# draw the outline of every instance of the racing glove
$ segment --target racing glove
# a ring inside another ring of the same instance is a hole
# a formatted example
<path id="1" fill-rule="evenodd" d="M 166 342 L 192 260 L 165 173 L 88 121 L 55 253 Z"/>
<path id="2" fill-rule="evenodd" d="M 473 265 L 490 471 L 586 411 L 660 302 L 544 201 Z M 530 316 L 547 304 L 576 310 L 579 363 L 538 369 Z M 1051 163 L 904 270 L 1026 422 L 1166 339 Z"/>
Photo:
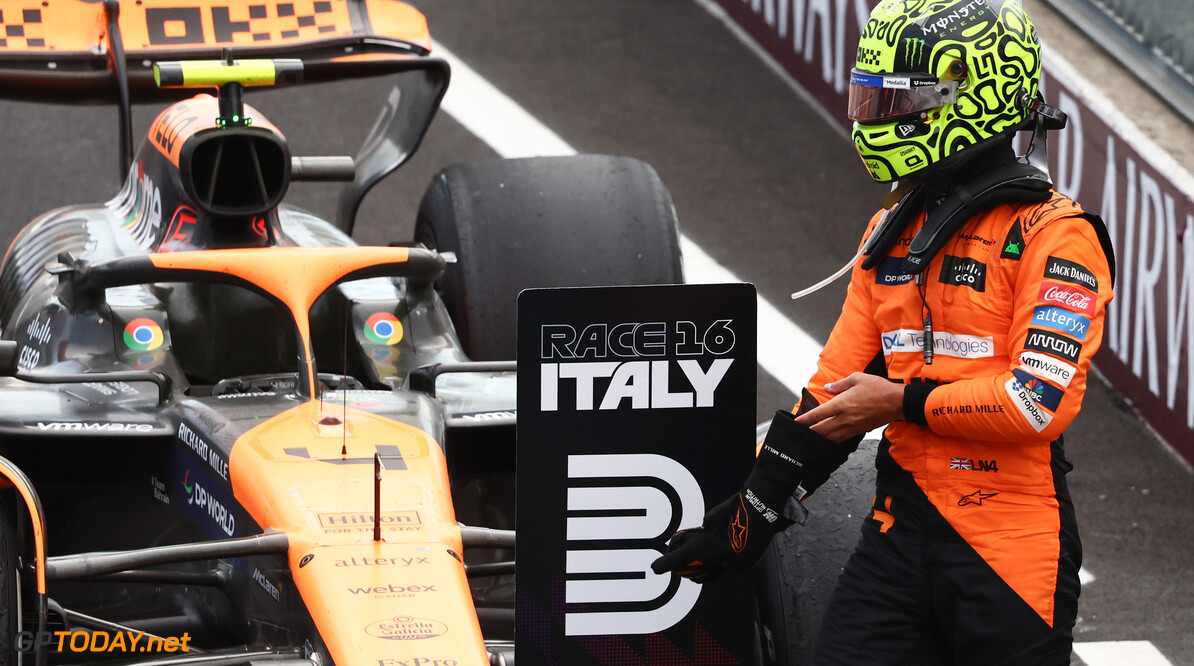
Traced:
<path id="1" fill-rule="evenodd" d="M 751 473 L 741 491 L 705 514 L 701 527 L 679 531 L 672 537 L 666 552 L 651 564 L 656 574 L 672 571 L 700 583 L 711 581 L 732 570 L 747 570 L 759 561 L 772 537 L 796 522 L 803 524 L 807 511 L 802 504 L 856 448 L 861 438 L 837 444 L 794 421 L 794 414 L 780 409 L 773 420 Z"/>

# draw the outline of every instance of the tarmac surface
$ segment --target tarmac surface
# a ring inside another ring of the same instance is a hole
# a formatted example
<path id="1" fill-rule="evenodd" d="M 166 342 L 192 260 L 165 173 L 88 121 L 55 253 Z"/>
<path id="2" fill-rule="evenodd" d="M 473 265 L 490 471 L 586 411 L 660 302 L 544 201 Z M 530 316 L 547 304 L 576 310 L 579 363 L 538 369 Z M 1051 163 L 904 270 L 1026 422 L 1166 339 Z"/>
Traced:
<path id="1" fill-rule="evenodd" d="M 794 323 L 822 342 L 828 336 L 844 295 L 844 281 L 795 303 L 787 295 L 828 275 L 849 260 L 868 219 L 887 189 L 870 181 L 847 139 L 698 4 L 687 1 L 607 0 L 601 3 L 513 1 L 462 4 L 428 0 L 416 4 L 427 14 L 433 36 L 490 83 L 581 152 L 629 155 L 653 164 L 672 193 L 683 232 L 723 266 L 747 281 Z M 1067 436 L 1067 454 L 1076 467 L 1069 479 L 1084 539 L 1086 570 L 1094 577 L 1083 588 L 1077 642 L 1148 641 L 1167 661 L 1139 661 L 1130 656 L 1120 663 L 1194 664 L 1194 576 L 1190 576 L 1194 538 L 1194 479 L 1187 464 L 1174 456 L 1107 387 L 1093 381 L 1082 412 Z M 0 153 L 6 166 L 0 182 L 0 242 L 6 243 L 37 213 L 67 204 L 108 200 L 119 190 L 115 109 L 54 107 L 0 102 Z M 352 154 L 372 124 L 384 91 L 356 83 L 248 96 L 289 137 L 295 154 Z M 357 225 L 357 240 L 370 245 L 410 239 L 420 195 L 436 171 L 447 164 L 495 156 L 494 150 L 449 115 L 441 113 L 414 159 L 367 198 Z M 796 401 L 792 391 L 760 369 L 758 420 Z M 334 211 L 335 186 L 296 184 L 290 200 L 326 216 Z M 137 109 L 135 131 L 144 133 L 157 110 Z M 1146 105 L 1143 115 L 1162 112 Z M 1039 25 L 1048 45 L 1048 25 Z"/>

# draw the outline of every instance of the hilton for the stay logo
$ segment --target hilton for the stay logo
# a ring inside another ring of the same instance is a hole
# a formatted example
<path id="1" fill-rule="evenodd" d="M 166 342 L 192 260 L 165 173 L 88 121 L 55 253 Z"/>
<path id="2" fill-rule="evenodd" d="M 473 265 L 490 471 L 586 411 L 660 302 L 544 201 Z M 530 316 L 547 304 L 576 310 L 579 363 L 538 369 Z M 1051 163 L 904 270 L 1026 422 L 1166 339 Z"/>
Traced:
<path id="1" fill-rule="evenodd" d="M 374 528 L 375 516 L 371 513 L 350 512 L 318 513 L 319 525 L 325 533 L 345 533 L 372 532 Z M 422 528 L 421 519 L 417 511 L 391 511 L 380 513 L 381 530 L 386 531 L 417 531 Z"/>

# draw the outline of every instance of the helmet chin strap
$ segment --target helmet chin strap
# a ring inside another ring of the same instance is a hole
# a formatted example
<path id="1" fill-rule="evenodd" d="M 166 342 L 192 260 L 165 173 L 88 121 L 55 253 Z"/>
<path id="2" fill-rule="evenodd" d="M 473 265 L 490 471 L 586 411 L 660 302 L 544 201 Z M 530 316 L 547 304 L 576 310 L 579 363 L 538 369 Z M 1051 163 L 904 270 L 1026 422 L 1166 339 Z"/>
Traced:
<path id="1" fill-rule="evenodd" d="M 1048 166 L 1047 131 L 1065 128 L 1067 118 L 1065 113 L 1043 102 L 1039 97 L 1029 100 L 1025 91 L 1024 105 L 1031 109 L 1026 125 L 1032 125 L 1032 136 L 1028 150 L 1013 162 L 953 186 L 947 197 L 928 216 L 923 226 L 913 239 L 901 265 L 903 273 L 920 276 L 951 236 L 973 216 L 994 206 L 1006 203 L 1039 203 L 1051 197 L 1052 182 Z M 791 295 L 794 300 L 819 291 L 847 273 L 861 257 L 863 270 L 870 270 L 887 256 L 908 225 L 925 208 L 926 188 L 922 182 L 905 178 L 896 185 L 884 200 L 884 211 L 874 231 L 858 253 L 845 265 L 826 279 Z"/>

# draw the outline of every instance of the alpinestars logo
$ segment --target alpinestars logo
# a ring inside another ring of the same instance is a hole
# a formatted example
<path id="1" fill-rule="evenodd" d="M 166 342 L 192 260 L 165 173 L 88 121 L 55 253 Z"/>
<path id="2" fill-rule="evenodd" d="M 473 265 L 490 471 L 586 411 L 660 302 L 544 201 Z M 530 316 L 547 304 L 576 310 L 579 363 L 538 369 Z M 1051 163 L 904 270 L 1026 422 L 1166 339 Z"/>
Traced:
<path id="1" fill-rule="evenodd" d="M 731 549 L 736 553 L 740 553 L 745 549 L 748 538 L 749 530 L 749 517 L 746 513 L 745 506 L 741 505 L 741 500 L 739 508 L 735 513 L 728 527 Z"/>
<path id="2" fill-rule="evenodd" d="M 983 493 L 980 489 L 974 492 L 960 498 L 958 502 L 958 506 L 976 505 L 981 506 L 983 505 L 983 500 L 997 496 L 1000 493 Z"/>

